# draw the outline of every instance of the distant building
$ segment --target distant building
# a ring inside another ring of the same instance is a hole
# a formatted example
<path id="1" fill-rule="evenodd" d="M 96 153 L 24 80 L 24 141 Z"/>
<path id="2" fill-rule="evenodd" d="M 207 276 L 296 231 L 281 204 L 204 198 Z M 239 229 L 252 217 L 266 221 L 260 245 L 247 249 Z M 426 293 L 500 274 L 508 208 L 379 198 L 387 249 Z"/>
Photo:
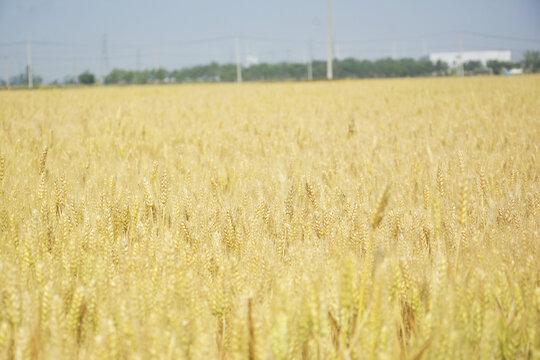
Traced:
<path id="1" fill-rule="evenodd" d="M 480 61 L 485 67 L 488 60 L 506 61 L 511 61 L 511 50 L 495 50 L 493 51 L 465 51 L 461 52 L 461 62 L 460 59 L 460 52 L 451 52 L 429 53 L 429 60 L 435 64 L 439 60 L 448 64 L 450 68 L 457 68 L 460 62 L 465 63 L 469 61 Z"/>
<path id="2" fill-rule="evenodd" d="M 250 66 L 259 64 L 259 60 L 257 56 L 252 55 L 248 55 L 246 58 L 245 65 L 246 67 L 250 67 Z"/>

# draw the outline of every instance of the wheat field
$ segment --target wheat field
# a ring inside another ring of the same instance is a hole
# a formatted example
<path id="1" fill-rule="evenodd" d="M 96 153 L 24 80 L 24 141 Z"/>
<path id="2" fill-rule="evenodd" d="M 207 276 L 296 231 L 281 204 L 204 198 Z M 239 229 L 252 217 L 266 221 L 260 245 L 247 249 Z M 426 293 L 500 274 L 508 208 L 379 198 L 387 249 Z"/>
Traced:
<path id="1" fill-rule="evenodd" d="M 540 76 L 523 76 L 512 78 L 497 77 L 369 80 L 304 83 L 187 85 L 0 91 L 0 359 L 540 359 Z"/>

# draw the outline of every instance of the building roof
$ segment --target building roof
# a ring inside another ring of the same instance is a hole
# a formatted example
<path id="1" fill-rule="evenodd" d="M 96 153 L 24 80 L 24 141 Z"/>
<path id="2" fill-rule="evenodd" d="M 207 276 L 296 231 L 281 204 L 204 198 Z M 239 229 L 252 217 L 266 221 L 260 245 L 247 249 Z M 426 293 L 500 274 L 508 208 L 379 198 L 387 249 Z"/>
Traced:
<path id="1" fill-rule="evenodd" d="M 429 53 L 429 60 L 433 62 L 441 61 L 447 63 L 451 67 L 455 67 L 462 63 L 470 61 L 479 61 L 486 65 L 487 61 L 491 60 L 506 61 L 511 61 L 512 59 L 510 50 L 490 50 L 486 51 L 466 51 L 460 52 L 445 52 Z"/>

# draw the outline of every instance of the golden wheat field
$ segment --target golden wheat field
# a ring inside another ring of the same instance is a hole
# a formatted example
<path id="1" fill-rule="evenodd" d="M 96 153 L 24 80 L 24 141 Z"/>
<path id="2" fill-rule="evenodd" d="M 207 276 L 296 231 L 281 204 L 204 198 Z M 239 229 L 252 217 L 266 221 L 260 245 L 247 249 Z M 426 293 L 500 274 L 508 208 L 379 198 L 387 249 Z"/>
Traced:
<path id="1" fill-rule="evenodd" d="M 237 84 L 106 87 L 0 92 L 0 359 L 540 359 L 540 76 L 511 77 L 499 77 L 344 81 L 312 83 Z"/>

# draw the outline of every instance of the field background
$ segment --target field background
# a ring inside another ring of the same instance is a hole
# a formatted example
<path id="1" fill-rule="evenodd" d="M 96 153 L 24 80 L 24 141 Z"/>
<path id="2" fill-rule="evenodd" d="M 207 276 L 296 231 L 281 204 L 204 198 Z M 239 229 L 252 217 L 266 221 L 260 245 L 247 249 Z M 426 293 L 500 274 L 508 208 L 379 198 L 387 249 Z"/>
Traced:
<path id="1" fill-rule="evenodd" d="M 540 358 L 540 152 L 540 76 L 369 80 L 305 83 L 184 85 L 0 91 L 0 359 L 234 359 L 372 359 L 447 359 Z"/>

